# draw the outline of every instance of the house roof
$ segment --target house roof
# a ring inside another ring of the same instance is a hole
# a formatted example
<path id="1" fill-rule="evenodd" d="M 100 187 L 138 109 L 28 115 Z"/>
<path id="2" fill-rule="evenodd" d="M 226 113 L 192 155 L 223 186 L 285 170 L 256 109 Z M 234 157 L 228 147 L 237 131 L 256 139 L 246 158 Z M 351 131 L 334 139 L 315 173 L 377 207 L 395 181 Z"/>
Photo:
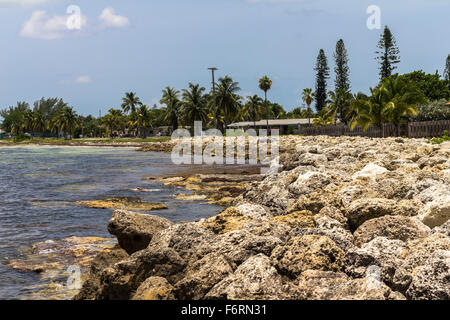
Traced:
<path id="1" fill-rule="evenodd" d="M 5 130 L 4 132 L 1 128 L 0 130 L 0 134 L 4 134 L 5 132 Z"/>
<path id="2" fill-rule="evenodd" d="M 309 119 L 278 119 L 274 120 L 269 120 L 269 126 L 275 126 L 294 125 L 304 125 L 309 123 Z M 228 125 L 228 127 L 233 128 L 249 127 L 253 127 L 255 124 L 254 122 L 237 122 L 239 123 L 235 123 Z M 267 124 L 267 120 L 262 120 L 256 122 L 256 126 L 266 126 Z M 313 119 L 310 119 L 311 123 L 312 123 Z"/>
<path id="3" fill-rule="evenodd" d="M 449 102 L 445 104 L 447 105 L 445 106 L 450 106 L 450 102 Z"/>

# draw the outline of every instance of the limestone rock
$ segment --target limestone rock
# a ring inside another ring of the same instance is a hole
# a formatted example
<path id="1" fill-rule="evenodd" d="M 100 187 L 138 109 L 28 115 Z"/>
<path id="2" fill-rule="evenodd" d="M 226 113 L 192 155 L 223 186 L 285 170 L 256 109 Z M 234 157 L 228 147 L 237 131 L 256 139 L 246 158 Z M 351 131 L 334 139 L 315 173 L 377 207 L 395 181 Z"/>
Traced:
<path id="1" fill-rule="evenodd" d="M 388 215 L 392 215 L 413 216 L 417 215 L 418 208 L 413 202 L 407 201 L 400 201 L 400 202 L 393 200 L 381 198 L 375 198 L 373 199 L 360 199 L 352 202 L 347 210 L 347 217 L 352 228 L 356 229 L 366 221 Z"/>
<path id="2" fill-rule="evenodd" d="M 144 281 L 139 287 L 134 295 L 133 294 L 132 300 L 175 300 L 175 297 L 173 293 L 173 287 L 165 278 L 159 277 L 150 277 Z"/>
<path id="3" fill-rule="evenodd" d="M 114 211 L 114 213 L 108 224 L 108 231 L 117 237 L 120 246 L 130 254 L 146 248 L 150 242 L 154 234 L 173 225 L 170 221 L 164 218 L 156 216 L 144 214 L 140 214 L 128 211 L 120 210 Z"/>
<path id="4" fill-rule="evenodd" d="M 258 254 L 248 259 L 238 267 L 236 271 L 213 287 L 211 291 L 204 297 L 208 299 L 249 300 L 275 300 L 282 299 L 283 296 L 282 281 L 280 276 L 268 257 L 262 254 Z"/>
<path id="5" fill-rule="evenodd" d="M 419 216 L 423 223 L 427 225 L 432 228 L 438 226 L 440 226 L 447 222 L 450 218 L 450 194 L 439 198 L 434 201 L 427 204 L 423 210 L 423 211 Z"/>
<path id="6" fill-rule="evenodd" d="M 274 217 L 269 220 L 277 223 L 287 225 L 292 228 L 314 228 L 316 225 L 315 218 L 314 220 L 312 212 L 306 210 L 302 211 L 297 211 L 286 215 Z"/>
<path id="7" fill-rule="evenodd" d="M 254 218 L 248 216 L 244 216 L 240 210 L 231 206 L 221 213 L 213 217 L 206 219 L 201 225 L 217 234 L 227 233 L 232 231 L 240 229 Z"/>
<path id="8" fill-rule="evenodd" d="M 292 238 L 286 245 L 282 245 L 275 248 L 271 256 L 281 274 L 294 278 L 298 276 L 304 271 L 311 269 L 329 271 L 340 271 L 343 265 L 344 253 L 330 238 L 322 236 L 307 235 L 305 236 Z"/>
<path id="9" fill-rule="evenodd" d="M 392 240 L 396 239 L 404 241 L 407 241 L 411 239 L 423 238 L 427 236 L 431 233 L 431 229 L 421 223 L 418 219 L 414 218 L 399 216 L 383 216 L 383 217 L 372 219 L 367 221 L 358 228 L 354 234 L 355 244 L 360 247 L 363 243 L 367 243 L 377 237 L 385 237 Z"/>
<path id="10" fill-rule="evenodd" d="M 195 300 L 202 299 L 209 290 L 220 281 L 233 272 L 233 270 L 226 259 L 223 255 L 213 252 L 208 254 L 201 259 L 194 262 L 187 267 L 183 279 L 175 284 L 175 290 L 176 294 L 179 299 Z"/>

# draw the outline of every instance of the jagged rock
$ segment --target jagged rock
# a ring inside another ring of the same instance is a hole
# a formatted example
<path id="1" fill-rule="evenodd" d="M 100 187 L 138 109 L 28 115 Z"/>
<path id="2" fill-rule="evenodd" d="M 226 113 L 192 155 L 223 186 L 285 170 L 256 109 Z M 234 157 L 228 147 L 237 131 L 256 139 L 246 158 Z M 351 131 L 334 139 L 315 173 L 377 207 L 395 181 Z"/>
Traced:
<path id="1" fill-rule="evenodd" d="M 232 231 L 241 229 L 245 225 L 250 222 L 253 218 L 249 216 L 244 216 L 240 210 L 231 206 L 221 213 L 213 217 L 204 220 L 200 225 L 218 234 L 226 233 Z"/>
<path id="2" fill-rule="evenodd" d="M 298 287 L 299 299 L 304 300 L 404 300 L 405 298 L 399 293 L 393 291 L 383 283 L 369 274 L 363 279 L 352 279 L 343 273 L 332 272 L 328 271 L 308 270 L 300 276 Z"/>
<path id="3" fill-rule="evenodd" d="M 209 290 L 220 281 L 233 272 L 233 270 L 226 259 L 223 255 L 213 252 L 208 254 L 201 259 L 194 262 L 194 263 L 187 266 L 183 279 L 175 284 L 175 288 L 176 296 L 180 299 L 195 300 L 202 299 Z"/>
<path id="4" fill-rule="evenodd" d="M 250 217 L 256 219 L 267 218 L 271 216 L 270 211 L 264 207 L 260 205 L 247 202 L 243 202 L 236 206 L 236 209 L 240 211 L 242 215 Z"/>
<path id="5" fill-rule="evenodd" d="M 450 237 L 450 220 L 446 222 L 446 223 L 439 227 L 437 227 L 433 229 L 433 233 L 441 233 Z"/>
<path id="6" fill-rule="evenodd" d="M 149 247 L 149 248 L 139 251 L 134 254 L 127 259 L 118 263 L 111 267 L 104 269 L 100 276 L 100 280 L 99 299 L 114 300 L 127 300 L 131 298 L 133 294 L 146 279 L 153 276 L 163 277 L 171 281 L 176 281 L 186 264 L 185 260 L 182 259 L 176 251 L 170 248 L 163 248 Z"/>
<path id="7" fill-rule="evenodd" d="M 182 223 L 163 230 L 155 235 L 150 243 L 150 246 L 164 248 L 173 248 L 183 259 L 188 260 L 193 256 L 197 255 L 198 248 L 216 241 L 216 235 L 211 231 L 196 223 Z"/>
<path id="8" fill-rule="evenodd" d="M 429 258 L 434 252 L 442 250 L 445 251 L 450 251 L 450 238 L 440 233 L 436 233 L 426 238 L 411 241 L 407 243 L 407 247 L 400 256 L 404 261 L 396 270 L 393 280 L 394 287 L 399 291 L 406 292 L 408 289 L 414 276 L 420 268 L 426 265 Z"/>
<path id="9" fill-rule="evenodd" d="M 330 177 L 320 172 L 309 171 L 304 174 L 300 174 L 295 182 L 289 186 L 289 191 L 294 194 L 297 195 L 309 194 L 316 190 L 321 189 L 327 186 L 331 182 Z"/>
<path id="10" fill-rule="evenodd" d="M 381 198 L 375 198 L 373 199 L 360 199 L 352 202 L 347 209 L 347 217 L 351 227 L 355 229 L 362 225 L 366 221 L 388 215 L 415 216 L 418 211 L 417 205 L 410 201 L 398 201 Z"/>
<path id="11" fill-rule="evenodd" d="M 414 218 L 399 216 L 384 216 L 382 217 L 368 220 L 357 229 L 354 234 L 355 244 L 360 247 L 363 243 L 367 243 L 377 237 L 385 237 L 389 239 L 396 239 L 406 241 L 414 239 L 427 237 L 431 232 L 431 229 L 421 223 L 418 219 Z"/>
<path id="12" fill-rule="evenodd" d="M 320 212 L 323 208 L 331 206 L 337 208 L 342 208 L 342 202 L 340 196 L 332 191 L 319 189 L 307 195 L 302 195 L 295 201 L 290 205 L 287 211 L 289 212 L 298 211 L 308 210 L 316 214 Z"/>
<path id="13" fill-rule="evenodd" d="M 372 163 L 366 165 L 362 170 L 356 173 L 352 176 L 352 179 L 356 180 L 357 179 L 363 179 L 367 178 L 374 181 L 376 180 L 377 175 L 380 175 L 388 171 L 387 169 L 376 164 Z"/>
<path id="14" fill-rule="evenodd" d="M 101 252 L 96 256 L 91 264 L 89 273 L 80 291 L 74 298 L 74 300 L 92 300 L 97 299 L 99 295 L 100 283 L 100 275 L 103 270 L 107 268 L 112 266 L 117 263 L 128 258 L 129 257 L 125 250 L 121 249 L 113 249 L 109 250 L 105 250 Z"/>
<path id="15" fill-rule="evenodd" d="M 287 241 L 292 235 L 291 232 L 292 228 L 285 224 L 281 224 L 273 221 L 262 219 L 257 219 L 259 220 L 254 220 L 247 224 L 241 229 L 249 232 L 254 235 L 261 237 L 265 237 L 269 236 L 272 237 L 277 238 L 283 242 Z"/>
<path id="16" fill-rule="evenodd" d="M 312 153 L 304 153 L 302 154 L 301 154 L 298 160 L 298 164 L 302 166 L 313 166 L 317 167 L 328 164 L 328 159 L 325 155 Z M 316 150 L 312 150 L 317 152 L 317 148 Z"/>
<path id="17" fill-rule="evenodd" d="M 335 207 L 331 206 L 325 206 L 327 207 L 323 207 L 319 212 L 319 215 L 323 216 L 327 216 L 337 221 L 343 225 L 347 225 L 348 221 L 348 219 L 343 215 L 342 211 Z"/>
<path id="18" fill-rule="evenodd" d="M 440 226 L 447 222 L 450 218 L 450 194 L 439 198 L 434 201 L 429 203 L 423 208 L 422 212 L 419 216 L 423 223 L 427 225 L 432 228 L 438 226 Z"/>
<path id="19" fill-rule="evenodd" d="M 414 272 L 411 283 L 406 293 L 407 297 L 414 300 L 450 300 L 450 250 L 437 250 L 428 258 L 424 265 L 417 268 Z"/>
<path id="20" fill-rule="evenodd" d="M 109 222 L 108 227 L 108 231 L 117 237 L 120 246 L 130 254 L 146 248 L 151 240 L 154 234 L 173 225 L 170 221 L 164 218 L 156 216 L 144 214 L 140 214 L 128 211 L 120 210 L 116 210 Z"/>
<path id="21" fill-rule="evenodd" d="M 248 259 L 236 269 L 236 271 L 213 287 L 211 291 L 204 297 L 208 299 L 249 300 L 277 300 L 283 298 L 283 286 L 281 278 L 277 271 L 271 263 L 270 258 L 262 254 L 259 254 Z"/>
<path id="22" fill-rule="evenodd" d="M 209 253 L 214 252 L 223 255 L 234 269 L 250 257 L 257 254 L 262 253 L 268 256 L 270 256 L 274 248 L 282 243 L 280 239 L 273 236 L 258 236 L 245 229 L 234 231 L 218 236 L 213 243 L 209 242 L 202 245 L 197 251 L 197 257 L 202 257 Z"/>
<path id="23" fill-rule="evenodd" d="M 300 237 L 295 237 L 288 241 L 285 245 L 281 245 L 275 248 L 271 256 L 281 274 L 294 278 L 298 276 L 304 271 L 309 269 L 331 271 L 340 271 L 343 265 L 344 253 L 330 238 L 322 236 L 308 235 Z"/>
<path id="24" fill-rule="evenodd" d="M 143 282 L 139 287 L 134 295 L 133 294 L 132 300 L 175 300 L 175 297 L 173 293 L 174 288 L 165 278 L 159 277 L 150 277 Z"/>
<path id="25" fill-rule="evenodd" d="M 313 216 L 312 212 L 305 210 L 303 211 L 296 211 L 289 214 L 282 216 L 278 216 L 272 218 L 269 220 L 277 223 L 287 225 L 292 228 L 313 228 L 316 226 L 316 222 Z"/>
<path id="26" fill-rule="evenodd" d="M 393 282 L 393 278 L 396 271 L 403 262 L 401 255 L 407 246 L 402 240 L 393 240 L 382 237 L 378 237 L 367 243 L 363 244 L 361 248 L 355 248 L 346 252 L 344 267 L 345 273 L 354 278 L 360 278 L 364 277 L 369 267 L 379 267 L 380 277 L 386 284 L 391 285 Z"/>

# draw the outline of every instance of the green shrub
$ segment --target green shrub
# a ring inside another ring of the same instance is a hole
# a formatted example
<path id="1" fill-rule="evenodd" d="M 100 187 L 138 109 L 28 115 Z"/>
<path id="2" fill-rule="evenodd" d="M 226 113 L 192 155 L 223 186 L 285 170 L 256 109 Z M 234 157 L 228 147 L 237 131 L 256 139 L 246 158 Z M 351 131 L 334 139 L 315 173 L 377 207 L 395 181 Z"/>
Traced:
<path id="1" fill-rule="evenodd" d="M 445 130 L 443 136 L 441 137 L 434 138 L 430 138 L 429 137 L 428 142 L 434 145 L 439 144 L 440 144 L 446 141 L 450 141 L 450 137 L 447 135 L 449 134 L 447 130 Z"/>
<path id="2" fill-rule="evenodd" d="M 417 121 L 433 121 L 446 120 L 450 120 L 450 107 L 445 105 L 448 102 L 445 100 L 440 100 L 438 101 L 434 101 L 427 104 L 421 105 L 417 107 L 418 115 L 412 120 Z"/>

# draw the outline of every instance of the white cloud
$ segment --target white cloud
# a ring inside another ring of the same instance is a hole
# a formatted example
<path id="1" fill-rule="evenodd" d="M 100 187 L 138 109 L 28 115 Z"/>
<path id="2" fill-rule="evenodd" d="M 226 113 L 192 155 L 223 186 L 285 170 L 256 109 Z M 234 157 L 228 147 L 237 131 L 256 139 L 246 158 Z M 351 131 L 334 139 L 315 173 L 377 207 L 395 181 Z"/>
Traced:
<path id="1" fill-rule="evenodd" d="M 106 7 L 102 12 L 99 17 L 98 17 L 101 22 L 101 27 L 106 28 L 119 28 L 124 27 L 130 24 L 130 22 L 128 18 L 123 16 L 117 15 L 115 14 L 115 10 L 111 7 Z"/>
<path id="2" fill-rule="evenodd" d="M 76 78 L 75 82 L 79 84 L 84 84 L 91 83 L 92 81 L 91 77 L 86 75 L 82 75 L 84 76 L 80 76 Z"/>
<path id="3" fill-rule="evenodd" d="M 46 12 L 41 10 L 33 11 L 31 18 L 25 22 L 20 33 L 22 37 L 32 38 L 36 39 L 53 40 L 62 38 L 69 34 L 70 31 L 67 22 L 69 18 L 69 15 L 61 16 L 54 16 L 52 17 L 48 16 Z M 86 26 L 87 22 L 87 18 L 83 15 L 81 18 L 81 27 Z"/>

